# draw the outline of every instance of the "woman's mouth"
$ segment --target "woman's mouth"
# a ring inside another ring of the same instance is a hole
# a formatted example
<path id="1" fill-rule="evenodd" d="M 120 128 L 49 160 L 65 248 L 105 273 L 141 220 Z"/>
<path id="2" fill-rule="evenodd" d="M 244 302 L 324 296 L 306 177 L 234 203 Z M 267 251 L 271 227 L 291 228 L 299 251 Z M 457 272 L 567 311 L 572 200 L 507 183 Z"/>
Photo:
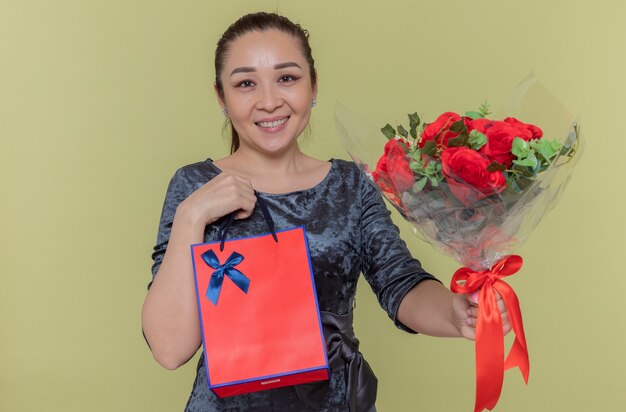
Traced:
<path id="1" fill-rule="evenodd" d="M 256 125 L 261 127 L 263 128 L 267 128 L 269 129 L 278 127 L 285 123 L 289 118 L 290 117 L 286 117 L 281 119 L 270 121 L 263 121 L 255 122 Z"/>

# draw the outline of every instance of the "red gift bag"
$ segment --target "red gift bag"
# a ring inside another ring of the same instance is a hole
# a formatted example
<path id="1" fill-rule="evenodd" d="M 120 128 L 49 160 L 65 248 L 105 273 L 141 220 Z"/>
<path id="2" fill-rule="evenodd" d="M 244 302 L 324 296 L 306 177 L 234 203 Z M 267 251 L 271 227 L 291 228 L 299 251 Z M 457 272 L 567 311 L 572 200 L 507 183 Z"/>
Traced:
<path id="1" fill-rule="evenodd" d="M 222 241 L 222 251 L 219 241 L 191 246 L 205 357 L 205 365 L 210 390 L 221 397 L 329 379 L 328 362 L 304 227 L 275 232 L 277 242 L 271 234 Z"/>

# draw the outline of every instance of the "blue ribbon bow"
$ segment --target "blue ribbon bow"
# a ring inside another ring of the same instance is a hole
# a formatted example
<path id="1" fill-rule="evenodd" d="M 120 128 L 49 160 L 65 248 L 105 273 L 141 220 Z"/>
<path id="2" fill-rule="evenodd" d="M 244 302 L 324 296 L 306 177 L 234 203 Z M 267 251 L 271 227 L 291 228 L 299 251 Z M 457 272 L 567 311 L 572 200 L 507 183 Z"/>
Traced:
<path id="1" fill-rule="evenodd" d="M 240 253 L 234 252 L 230 255 L 224 264 L 220 264 L 219 260 L 215 253 L 211 250 L 208 250 L 201 255 L 204 262 L 209 266 L 215 270 L 212 275 L 206 292 L 206 296 L 215 306 L 217 303 L 224 279 L 224 275 L 228 276 L 243 292 L 247 294 L 250 283 L 250 281 L 243 273 L 233 267 L 244 261 L 243 260 L 244 258 Z"/>

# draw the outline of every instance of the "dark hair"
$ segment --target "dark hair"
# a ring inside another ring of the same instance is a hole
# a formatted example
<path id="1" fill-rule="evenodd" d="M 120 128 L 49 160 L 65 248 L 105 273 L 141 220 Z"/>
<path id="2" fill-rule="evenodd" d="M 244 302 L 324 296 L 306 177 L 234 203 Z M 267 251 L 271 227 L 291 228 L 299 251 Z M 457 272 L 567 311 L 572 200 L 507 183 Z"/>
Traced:
<path id="1" fill-rule="evenodd" d="M 309 36 L 308 31 L 285 17 L 274 13 L 259 12 L 245 15 L 233 23 L 222 35 L 217 44 L 215 55 L 215 84 L 220 97 L 224 100 L 224 94 L 223 85 L 220 78 L 223 68 L 225 58 L 229 48 L 230 43 L 246 33 L 253 31 L 264 31 L 274 29 L 282 32 L 291 35 L 299 41 L 302 52 L 309 66 L 311 81 L 312 86 L 316 84 L 316 73 L 310 45 L 308 40 Z M 239 147 L 239 137 L 231 122 L 231 153 L 235 152 Z"/>

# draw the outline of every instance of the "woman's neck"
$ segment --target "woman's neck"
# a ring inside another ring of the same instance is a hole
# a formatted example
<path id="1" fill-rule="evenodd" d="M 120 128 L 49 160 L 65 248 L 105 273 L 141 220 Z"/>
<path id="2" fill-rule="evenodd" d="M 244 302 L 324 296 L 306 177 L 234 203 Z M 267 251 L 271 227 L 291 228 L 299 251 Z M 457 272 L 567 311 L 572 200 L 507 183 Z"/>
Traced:
<path id="1" fill-rule="evenodd" d="M 286 193 L 309 188 L 314 186 L 324 178 L 330 168 L 330 163 L 319 160 L 306 155 L 298 149 L 279 156 L 266 156 L 260 153 L 240 149 L 236 152 L 215 162 L 216 166 L 225 172 L 247 178 L 251 180 L 254 188 L 259 191 L 269 193 Z"/>

